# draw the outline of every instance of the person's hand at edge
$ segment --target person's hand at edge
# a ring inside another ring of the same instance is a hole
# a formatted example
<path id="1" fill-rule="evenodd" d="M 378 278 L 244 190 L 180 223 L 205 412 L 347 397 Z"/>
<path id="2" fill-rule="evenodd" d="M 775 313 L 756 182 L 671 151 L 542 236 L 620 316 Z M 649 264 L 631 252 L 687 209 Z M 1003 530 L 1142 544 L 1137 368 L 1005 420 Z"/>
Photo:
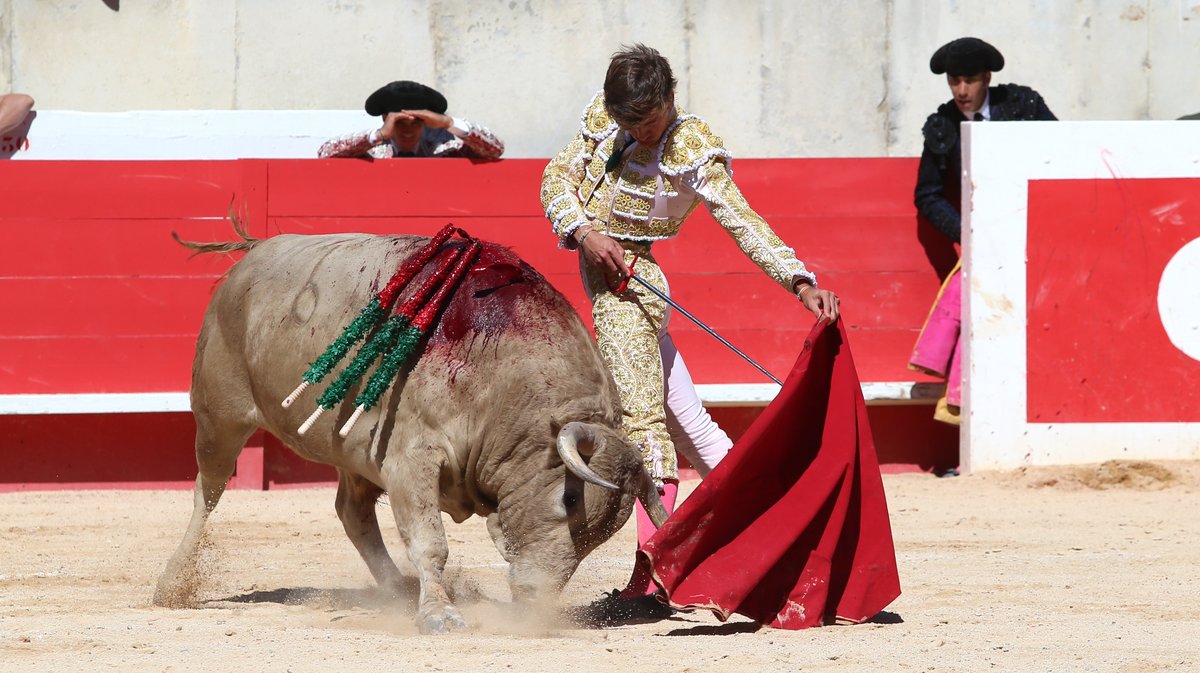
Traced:
<path id="1" fill-rule="evenodd" d="M 804 306 L 819 320 L 828 318 L 831 323 L 838 320 L 840 313 L 839 307 L 840 301 L 836 294 L 827 289 L 817 288 L 803 280 L 795 282 L 794 290 Z"/>

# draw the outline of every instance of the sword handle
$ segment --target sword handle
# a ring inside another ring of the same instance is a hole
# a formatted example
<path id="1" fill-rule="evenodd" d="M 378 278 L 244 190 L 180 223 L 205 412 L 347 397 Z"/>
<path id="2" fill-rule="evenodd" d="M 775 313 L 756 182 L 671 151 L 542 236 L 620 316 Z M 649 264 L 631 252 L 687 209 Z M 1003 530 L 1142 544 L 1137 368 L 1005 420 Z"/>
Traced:
<path id="1" fill-rule="evenodd" d="M 634 275 L 634 268 L 639 258 L 639 256 L 636 252 L 629 266 L 630 275 L 621 282 L 614 291 L 615 294 L 623 294 L 626 290 L 630 281 Z"/>

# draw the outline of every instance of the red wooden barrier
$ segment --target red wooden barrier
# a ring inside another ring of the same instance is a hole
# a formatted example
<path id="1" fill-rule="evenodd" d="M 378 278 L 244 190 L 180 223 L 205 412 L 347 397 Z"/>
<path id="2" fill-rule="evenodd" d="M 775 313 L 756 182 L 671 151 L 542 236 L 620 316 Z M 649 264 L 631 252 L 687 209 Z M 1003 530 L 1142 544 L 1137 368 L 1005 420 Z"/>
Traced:
<path id="1" fill-rule="evenodd" d="M 356 161 L 352 160 L 242 160 L 234 161 L 158 161 L 0 162 L 0 224 L 6 245 L 0 247 L 0 398 L 29 394 L 186 392 L 195 338 L 212 289 L 233 260 L 216 254 L 193 258 L 169 237 L 172 230 L 191 240 L 229 240 L 233 234 L 226 217 L 231 206 L 245 214 L 253 234 L 345 232 L 431 233 L 450 220 L 477 236 L 511 246 L 568 296 L 590 325 L 589 307 L 578 282 L 576 255 L 557 249 L 537 196 L 543 160 L 510 160 L 484 165 L 455 160 Z M 905 368 L 906 358 L 953 252 L 917 220 L 910 201 L 916 163 L 910 159 L 735 160 L 735 176 L 749 200 L 829 287 L 840 293 L 863 381 L 928 381 Z M 0 491 L 34 483 L 175 484 L 194 477 L 190 415 L 131 413 L 107 415 L 0 415 Z M 708 215 L 698 211 L 679 238 L 655 249 L 676 299 L 773 372 L 787 372 L 812 321 L 797 302 L 755 268 Z M 957 435 L 927 420 L 928 407 L 872 408 L 881 455 L 896 465 L 954 465 Z M 679 316 L 671 327 L 698 383 L 760 383 L 762 376 Z M 328 477 L 327 469 L 313 471 L 268 437 L 256 472 L 239 483 L 286 484 Z M 714 413 L 736 434 L 756 411 L 718 408 Z"/>

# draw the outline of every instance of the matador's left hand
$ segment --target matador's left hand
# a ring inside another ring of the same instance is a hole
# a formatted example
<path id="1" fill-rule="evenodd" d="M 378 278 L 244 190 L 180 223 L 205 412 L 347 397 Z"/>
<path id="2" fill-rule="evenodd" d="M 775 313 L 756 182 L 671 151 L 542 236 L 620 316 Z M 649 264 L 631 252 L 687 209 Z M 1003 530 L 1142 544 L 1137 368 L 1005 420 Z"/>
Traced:
<path id="1" fill-rule="evenodd" d="M 832 322 L 836 322 L 840 314 L 839 307 L 840 301 L 836 294 L 830 290 L 817 288 L 807 283 L 798 283 L 796 291 L 803 305 L 815 315 L 818 321 L 827 318 Z"/>

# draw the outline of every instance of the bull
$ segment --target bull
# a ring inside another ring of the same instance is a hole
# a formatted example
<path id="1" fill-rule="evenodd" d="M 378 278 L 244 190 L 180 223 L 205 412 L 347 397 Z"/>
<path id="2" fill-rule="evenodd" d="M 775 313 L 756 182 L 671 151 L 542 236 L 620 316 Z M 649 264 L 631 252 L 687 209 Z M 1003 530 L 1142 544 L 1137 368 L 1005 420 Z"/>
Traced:
<path id="1" fill-rule="evenodd" d="M 667 516 L 639 454 L 623 434 L 618 393 L 594 342 L 570 304 L 540 274 L 505 247 L 487 242 L 430 330 L 421 357 L 400 375 L 345 439 L 337 432 L 353 411 L 353 394 L 304 433 L 297 432 L 314 400 L 309 396 L 285 409 L 281 404 L 310 362 L 375 294 L 396 268 L 430 240 L 419 236 L 283 235 L 258 240 L 245 236 L 232 243 L 183 243 L 199 252 L 246 251 L 214 294 L 205 314 L 194 359 L 190 397 L 196 424 L 195 452 L 198 466 L 192 515 L 182 541 L 158 581 L 154 601 L 160 605 L 179 604 L 180 592 L 194 584 L 192 565 L 201 545 L 207 518 L 217 505 L 245 442 L 259 427 L 271 433 L 303 458 L 336 467 L 338 480 L 335 508 L 346 534 L 381 587 L 397 592 L 403 576 L 383 545 L 375 503 L 385 494 L 420 587 L 415 619 L 423 632 L 440 633 L 466 626 L 447 591 L 443 575 L 449 551 L 441 511 L 458 524 L 475 514 L 484 518 L 496 548 L 509 564 L 508 580 L 514 602 L 534 600 L 560 592 L 585 556 L 624 526 L 638 498 L 658 524 Z"/>

